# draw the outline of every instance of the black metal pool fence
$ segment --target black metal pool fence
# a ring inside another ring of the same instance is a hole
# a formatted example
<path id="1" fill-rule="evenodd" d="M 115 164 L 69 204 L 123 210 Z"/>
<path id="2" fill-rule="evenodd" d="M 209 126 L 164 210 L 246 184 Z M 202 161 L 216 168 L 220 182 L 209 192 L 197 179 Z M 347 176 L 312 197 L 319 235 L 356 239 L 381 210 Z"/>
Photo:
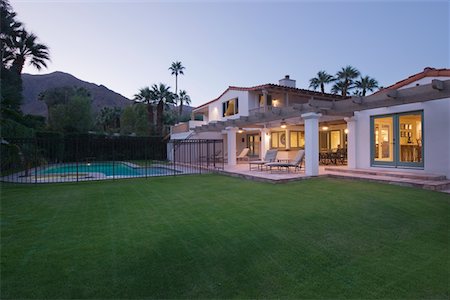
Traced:
<path id="1" fill-rule="evenodd" d="M 160 137 L 89 136 L 78 137 L 8 138 L 0 138 L 1 181 L 8 182 L 29 183 L 72 182 L 95 180 L 142 177 L 147 177 L 189 174 L 200 174 L 222 169 L 224 165 L 222 140 L 165 140 Z"/>

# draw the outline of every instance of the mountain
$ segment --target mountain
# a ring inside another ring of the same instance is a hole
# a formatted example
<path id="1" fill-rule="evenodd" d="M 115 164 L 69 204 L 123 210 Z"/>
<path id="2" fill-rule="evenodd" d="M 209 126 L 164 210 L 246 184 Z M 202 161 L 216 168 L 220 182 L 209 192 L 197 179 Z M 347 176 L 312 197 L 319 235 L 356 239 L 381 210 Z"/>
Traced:
<path id="1" fill-rule="evenodd" d="M 91 94 L 93 101 L 92 106 L 94 111 L 98 111 L 104 107 L 112 107 L 117 106 L 122 108 L 132 103 L 129 99 L 113 91 L 102 85 L 99 85 L 80 80 L 72 75 L 67 73 L 57 71 L 49 74 L 40 75 L 22 74 L 23 88 L 23 102 L 21 107 L 24 114 L 29 114 L 47 116 L 47 108 L 44 102 L 39 100 L 38 97 L 40 93 L 52 88 L 67 86 L 73 86 L 82 87 L 88 90 Z"/>

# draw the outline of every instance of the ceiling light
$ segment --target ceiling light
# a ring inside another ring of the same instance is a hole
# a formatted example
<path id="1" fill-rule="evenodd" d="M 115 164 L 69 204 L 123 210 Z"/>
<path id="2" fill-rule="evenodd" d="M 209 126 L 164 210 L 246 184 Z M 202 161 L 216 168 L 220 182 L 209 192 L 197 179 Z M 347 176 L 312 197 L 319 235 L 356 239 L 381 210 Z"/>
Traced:
<path id="1" fill-rule="evenodd" d="M 326 131 L 330 128 L 327 126 L 323 126 L 322 129 L 324 131 Z"/>
<path id="2" fill-rule="evenodd" d="M 280 124 L 281 126 L 280 127 L 284 129 L 285 128 L 287 127 L 286 123 L 283 119 L 283 122 L 282 120 Z"/>

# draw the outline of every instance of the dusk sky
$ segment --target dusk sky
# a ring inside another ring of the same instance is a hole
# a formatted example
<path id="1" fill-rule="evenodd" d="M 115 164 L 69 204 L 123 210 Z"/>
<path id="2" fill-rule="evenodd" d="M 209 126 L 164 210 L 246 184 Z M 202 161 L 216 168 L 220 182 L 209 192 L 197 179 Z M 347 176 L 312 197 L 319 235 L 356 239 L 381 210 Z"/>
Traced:
<path id="1" fill-rule="evenodd" d="M 179 77 L 179 88 L 187 90 L 193 101 L 192 105 L 197 106 L 218 96 L 230 85 L 247 86 L 276 82 L 287 74 L 297 81 L 297 88 L 308 88 L 309 80 L 321 69 L 333 74 L 343 66 L 352 65 L 364 74 L 376 78 L 383 87 L 423 70 L 427 66 L 439 68 L 449 67 L 449 21 L 450 9 L 448 1 L 397 2 L 385 1 L 367 2 L 345 1 L 292 1 L 286 2 L 264 1 L 104 1 L 98 0 L 10 1 L 20 20 L 25 23 L 27 29 L 37 34 L 41 42 L 49 46 L 52 61 L 47 69 L 40 72 L 28 66 L 24 69 L 24 73 L 43 74 L 58 71 L 67 72 L 83 80 L 103 85 L 130 98 L 142 87 L 162 82 L 174 87 L 175 81 L 168 70 L 172 61 L 180 60 L 186 68 L 185 75 Z"/>

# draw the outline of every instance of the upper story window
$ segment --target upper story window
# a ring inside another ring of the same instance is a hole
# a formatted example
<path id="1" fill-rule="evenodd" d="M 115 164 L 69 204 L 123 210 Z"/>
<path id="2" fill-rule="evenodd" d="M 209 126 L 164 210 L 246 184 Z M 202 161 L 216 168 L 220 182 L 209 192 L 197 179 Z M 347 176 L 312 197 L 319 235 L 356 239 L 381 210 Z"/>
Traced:
<path id="1" fill-rule="evenodd" d="M 222 117 L 231 116 L 239 113 L 239 109 L 238 98 L 233 98 L 235 99 L 232 99 L 222 103 Z"/>
<path id="2" fill-rule="evenodd" d="M 261 94 L 259 96 L 259 106 L 262 107 L 264 106 L 264 96 L 265 95 Z M 272 95 L 269 95 L 268 93 L 267 98 L 267 106 L 272 106 Z"/>

